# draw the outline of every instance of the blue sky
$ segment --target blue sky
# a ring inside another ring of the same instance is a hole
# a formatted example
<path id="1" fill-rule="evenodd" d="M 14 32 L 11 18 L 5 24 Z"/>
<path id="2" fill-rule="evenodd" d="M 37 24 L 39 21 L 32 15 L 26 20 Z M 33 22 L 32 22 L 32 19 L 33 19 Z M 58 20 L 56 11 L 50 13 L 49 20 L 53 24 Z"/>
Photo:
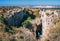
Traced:
<path id="1" fill-rule="evenodd" d="M 26 6 L 31 5 L 40 6 L 45 5 L 43 6 L 48 5 L 52 6 L 50 5 L 56 6 L 60 6 L 60 0 L 0 0 L 0 6 L 19 6 L 28 5 Z"/>

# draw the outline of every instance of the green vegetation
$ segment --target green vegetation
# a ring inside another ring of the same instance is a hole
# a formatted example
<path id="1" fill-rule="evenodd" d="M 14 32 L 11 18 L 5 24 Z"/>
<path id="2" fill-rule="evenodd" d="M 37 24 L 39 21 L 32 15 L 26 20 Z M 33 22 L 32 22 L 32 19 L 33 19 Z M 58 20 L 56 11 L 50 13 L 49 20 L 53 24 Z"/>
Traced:
<path id="1" fill-rule="evenodd" d="M 30 29 L 32 29 L 32 24 L 27 20 L 23 22 L 22 25 L 24 27 Z"/>
<path id="2" fill-rule="evenodd" d="M 2 16 L 4 15 L 0 15 L 0 32 L 5 32 L 6 24 L 5 26 L 6 22 L 6 21 L 4 17 Z"/>
<path id="3" fill-rule="evenodd" d="M 7 22 L 6 17 L 5 19 L 3 15 L 0 15 L 0 22 L 4 22 L 2 23 L 7 24 Z"/>
<path id="4" fill-rule="evenodd" d="M 30 17 L 28 17 L 27 20 L 32 20 L 32 18 Z"/>

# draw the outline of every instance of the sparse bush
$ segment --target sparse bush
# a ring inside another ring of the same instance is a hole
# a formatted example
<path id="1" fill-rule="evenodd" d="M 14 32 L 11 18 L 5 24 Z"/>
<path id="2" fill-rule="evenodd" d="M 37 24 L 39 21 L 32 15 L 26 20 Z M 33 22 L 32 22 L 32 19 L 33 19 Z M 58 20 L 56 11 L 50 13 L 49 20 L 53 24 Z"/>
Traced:
<path id="1" fill-rule="evenodd" d="M 45 14 L 48 16 L 51 14 L 47 13 Z"/>
<path id="2" fill-rule="evenodd" d="M 0 15 L 0 22 L 2 22 L 7 25 L 7 21 L 5 17 L 4 19 L 4 15 Z"/>
<path id="3" fill-rule="evenodd" d="M 53 23 L 55 24 L 59 22 L 60 22 L 60 19 L 56 17 L 53 19 Z"/>
<path id="4" fill-rule="evenodd" d="M 0 23 L 0 32 L 5 32 L 5 23 L 4 25 L 1 21 Z"/>
<path id="5" fill-rule="evenodd" d="M 32 24 L 28 21 L 27 20 L 23 22 L 22 25 L 24 27 L 30 29 L 32 29 Z"/>
<path id="6" fill-rule="evenodd" d="M 32 18 L 30 17 L 28 17 L 27 20 L 32 20 Z"/>

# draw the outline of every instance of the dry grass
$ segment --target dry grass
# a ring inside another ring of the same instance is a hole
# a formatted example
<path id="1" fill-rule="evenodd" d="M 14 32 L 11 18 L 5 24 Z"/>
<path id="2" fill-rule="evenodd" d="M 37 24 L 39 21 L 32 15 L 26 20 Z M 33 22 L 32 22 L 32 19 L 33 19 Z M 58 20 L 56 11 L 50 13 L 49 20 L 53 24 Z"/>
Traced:
<path id="1" fill-rule="evenodd" d="M 45 32 L 42 33 L 44 33 L 40 39 L 40 41 L 55 41 L 57 38 L 60 39 L 59 37 L 60 35 L 60 23 L 58 23 L 58 24 L 52 27 L 48 28 L 47 28 Z"/>
<path id="2" fill-rule="evenodd" d="M 15 34 L 10 36 L 10 40 L 21 41 L 36 41 L 35 37 L 34 36 L 28 29 L 24 28 L 18 28 L 19 32 Z"/>
<path id="3" fill-rule="evenodd" d="M 32 31 L 31 33 L 28 29 L 20 27 L 21 28 L 13 28 L 13 30 L 9 31 L 13 33 L 14 34 L 12 34 L 8 32 L 0 32 L 0 41 L 36 41 L 36 39 L 32 33 Z"/>
<path id="4" fill-rule="evenodd" d="M 4 34 L 4 32 L 0 32 L 0 41 L 9 41 L 9 34 L 5 32 Z"/>

